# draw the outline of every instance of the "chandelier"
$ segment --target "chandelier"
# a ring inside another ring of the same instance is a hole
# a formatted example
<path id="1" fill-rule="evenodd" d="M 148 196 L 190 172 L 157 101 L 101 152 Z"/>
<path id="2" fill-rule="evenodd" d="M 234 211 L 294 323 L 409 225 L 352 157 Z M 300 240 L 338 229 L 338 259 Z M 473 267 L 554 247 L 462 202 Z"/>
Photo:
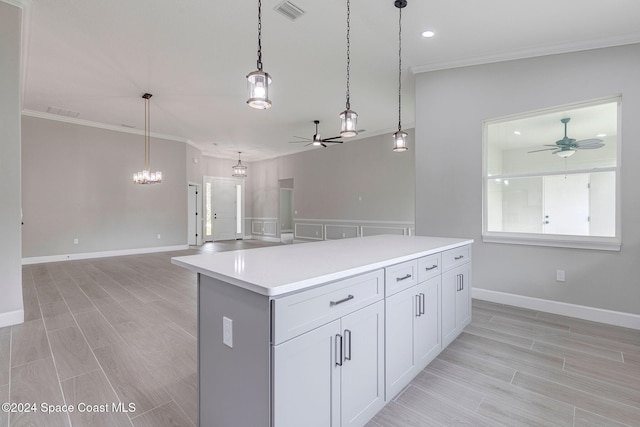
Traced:
<path id="1" fill-rule="evenodd" d="M 245 178 L 247 177 L 247 167 L 241 164 L 240 156 L 241 152 L 238 152 L 239 156 L 238 165 L 237 163 L 234 167 L 233 165 L 233 172 L 232 176 L 234 177 Z"/>
<path id="2" fill-rule="evenodd" d="M 151 172 L 150 169 L 150 101 L 149 101 L 153 94 L 145 93 L 142 97 L 145 101 L 145 118 L 144 141 L 144 169 L 133 174 L 133 182 L 137 184 L 153 184 L 162 182 L 162 175 L 161 171 Z"/>

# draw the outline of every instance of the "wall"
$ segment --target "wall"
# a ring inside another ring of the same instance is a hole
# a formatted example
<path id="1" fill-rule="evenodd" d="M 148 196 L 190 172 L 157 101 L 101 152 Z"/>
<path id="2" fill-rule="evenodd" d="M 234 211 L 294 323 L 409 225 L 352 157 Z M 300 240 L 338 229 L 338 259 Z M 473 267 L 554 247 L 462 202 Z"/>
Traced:
<path id="1" fill-rule="evenodd" d="M 132 182 L 132 173 L 143 168 L 143 136 L 28 116 L 22 117 L 23 192 L 23 258 L 58 256 L 72 258 L 96 252 L 162 248 L 187 244 L 187 211 L 186 148 L 185 143 L 155 138 L 151 139 L 151 169 L 163 171 L 163 183 L 154 185 L 137 185 Z M 76 237 L 80 243 L 73 244 Z"/>
<path id="2" fill-rule="evenodd" d="M 640 177 L 640 125 L 640 44 L 423 73 L 416 76 L 416 233 L 422 235 L 473 237 L 474 288 L 640 315 L 640 289 L 635 268 L 640 257 L 640 193 L 637 188 Z M 482 120 L 608 96 L 622 94 L 622 161 L 621 168 L 623 245 L 621 252 L 612 252 L 485 243 L 481 239 L 482 215 Z M 556 269 L 566 270 L 566 283 L 555 282 Z"/>
<path id="3" fill-rule="evenodd" d="M 248 170 L 247 200 L 251 202 L 253 217 L 277 219 L 279 210 L 279 180 L 293 178 L 294 186 L 294 221 L 313 220 L 353 223 L 393 223 L 412 228 L 414 217 L 414 191 L 415 185 L 413 139 L 413 130 L 409 130 L 409 151 L 397 154 L 391 150 L 392 140 L 391 135 L 383 135 L 357 140 L 345 140 L 344 144 L 336 144 L 274 159 L 253 163 Z"/>
<path id="4" fill-rule="evenodd" d="M 20 89 L 21 9 L 0 1 L 0 77 L 0 148 L 0 295 L 0 327 L 21 323 L 24 319 L 22 292 L 21 251 L 21 162 L 20 147 L 21 143 L 20 128 Z"/>

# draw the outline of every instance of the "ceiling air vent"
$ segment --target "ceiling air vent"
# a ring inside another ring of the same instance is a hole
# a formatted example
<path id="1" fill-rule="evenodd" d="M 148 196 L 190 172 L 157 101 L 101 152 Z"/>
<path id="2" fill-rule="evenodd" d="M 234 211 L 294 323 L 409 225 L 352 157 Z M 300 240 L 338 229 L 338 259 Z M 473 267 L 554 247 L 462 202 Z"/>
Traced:
<path id="1" fill-rule="evenodd" d="M 64 116 L 73 118 L 77 118 L 80 114 L 81 113 L 77 112 L 52 106 L 47 107 L 47 112 L 52 114 Z"/>
<path id="2" fill-rule="evenodd" d="M 289 19 L 293 21 L 297 20 L 300 17 L 306 12 L 298 6 L 292 3 L 291 1 L 286 0 L 275 6 L 274 10 L 280 13 Z"/>

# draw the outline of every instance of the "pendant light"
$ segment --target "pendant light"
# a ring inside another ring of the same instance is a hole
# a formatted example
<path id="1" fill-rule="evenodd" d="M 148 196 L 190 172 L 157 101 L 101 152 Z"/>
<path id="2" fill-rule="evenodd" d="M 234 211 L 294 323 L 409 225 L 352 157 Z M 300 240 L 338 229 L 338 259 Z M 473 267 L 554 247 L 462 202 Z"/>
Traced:
<path id="1" fill-rule="evenodd" d="M 232 176 L 234 177 L 245 178 L 247 177 L 247 167 L 241 164 L 240 156 L 241 152 L 238 152 L 239 156 L 239 160 L 237 165 L 233 166 L 233 172 Z"/>
<path id="2" fill-rule="evenodd" d="M 408 150 L 406 139 L 408 134 L 401 129 L 401 93 L 402 71 L 402 41 L 401 37 L 402 33 L 402 28 L 401 24 L 402 20 L 402 10 L 407 4 L 407 0 L 395 0 L 394 5 L 399 11 L 399 46 L 398 55 L 399 59 L 398 76 L 398 131 L 393 134 L 394 145 L 393 146 L 393 151 L 398 152 L 403 152 Z"/>
<path id="3" fill-rule="evenodd" d="M 358 116 L 356 112 L 350 109 L 350 0 L 347 0 L 347 31 L 346 35 L 347 47 L 347 60 L 346 83 L 346 109 L 340 113 L 341 126 L 340 137 L 352 137 L 357 135 L 357 120 Z"/>
<path id="4" fill-rule="evenodd" d="M 162 182 L 162 175 L 161 171 L 151 172 L 150 169 L 150 99 L 153 94 L 145 93 L 142 97 L 145 101 L 145 118 L 144 141 L 144 167 L 142 171 L 133 174 L 133 182 L 137 184 L 153 184 Z"/>
<path id="5" fill-rule="evenodd" d="M 258 0 L 258 35 L 257 70 L 250 73 L 246 76 L 247 80 L 248 96 L 247 104 L 251 107 L 257 109 L 269 109 L 272 105 L 269 96 L 269 86 L 271 82 L 271 78 L 268 73 L 263 71 L 261 37 L 261 0 Z"/>

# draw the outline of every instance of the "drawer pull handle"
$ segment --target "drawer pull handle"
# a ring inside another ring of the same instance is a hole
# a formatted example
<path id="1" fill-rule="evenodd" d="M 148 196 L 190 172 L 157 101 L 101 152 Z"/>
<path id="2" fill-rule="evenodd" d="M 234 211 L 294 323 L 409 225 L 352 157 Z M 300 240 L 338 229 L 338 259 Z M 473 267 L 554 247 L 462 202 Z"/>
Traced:
<path id="1" fill-rule="evenodd" d="M 428 271 L 432 270 L 438 267 L 438 266 L 434 264 L 435 265 L 433 265 L 430 267 L 426 267 L 425 270 Z"/>
<path id="2" fill-rule="evenodd" d="M 398 282 L 411 278 L 413 276 L 410 274 L 406 274 L 405 276 L 396 278 L 397 283 Z"/>
<path id="3" fill-rule="evenodd" d="M 458 260 L 459 260 L 465 257 L 463 255 L 459 255 L 461 256 L 458 256 L 453 259 Z"/>
<path id="4" fill-rule="evenodd" d="M 426 313 L 425 306 L 425 295 L 424 293 L 420 293 L 419 295 L 420 307 L 420 314 L 423 315 Z"/>
<path id="5" fill-rule="evenodd" d="M 415 295 L 416 301 L 416 312 L 415 317 L 420 317 L 422 313 L 421 312 L 421 300 L 420 295 Z"/>
<path id="6" fill-rule="evenodd" d="M 344 361 L 350 361 L 351 359 L 351 330 L 345 328 L 344 333 L 344 339 L 346 340 L 344 354 Z M 347 353 L 347 345 L 348 347 L 348 356 Z"/>
<path id="7" fill-rule="evenodd" d="M 335 366 L 342 366 L 343 364 L 343 339 L 342 335 L 336 333 L 335 338 L 334 344 L 335 354 Z M 339 355 L 338 353 L 339 350 Z"/>
<path id="8" fill-rule="evenodd" d="M 336 301 L 330 301 L 330 306 L 334 306 L 348 301 L 354 299 L 354 296 L 350 294 L 346 298 Z"/>

